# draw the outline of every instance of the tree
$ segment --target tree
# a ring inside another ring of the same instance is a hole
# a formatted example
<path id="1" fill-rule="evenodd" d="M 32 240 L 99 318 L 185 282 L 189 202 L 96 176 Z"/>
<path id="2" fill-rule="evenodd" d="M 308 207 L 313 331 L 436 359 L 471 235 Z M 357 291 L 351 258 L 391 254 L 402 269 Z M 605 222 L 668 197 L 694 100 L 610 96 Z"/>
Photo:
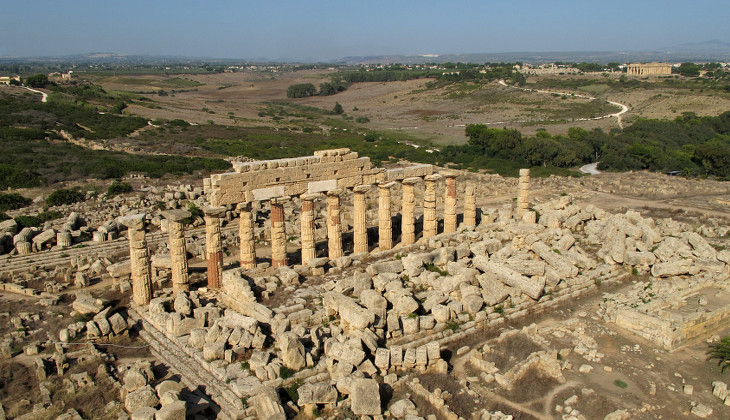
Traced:
<path id="1" fill-rule="evenodd" d="M 344 109 L 343 108 L 339 102 L 337 102 L 334 107 L 333 110 L 334 113 L 338 115 L 340 115 L 344 113 Z"/>
<path id="2" fill-rule="evenodd" d="M 316 95 L 316 90 L 315 86 L 311 83 L 306 83 L 302 84 L 298 84 L 290 85 L 287 89 L 287 98 L 297 98 L 310 97 Z"/>
<path id="3" fill-rule="evenodd" d="M 699 76 L 700 70 L 700 66 L 694 63 L 686 62 L 680 65 L 678 69 L 679 74 L 688 77 L 695 77 Z"/>
<path id="4" fill-rule="evenodd" d="M 44 74 L 37 74 L 27 78 L 25 81 L 25 85 L 32 88 L 43 88 L 47 86 L 49 82 L 48 81 L 48 77 Z"/>

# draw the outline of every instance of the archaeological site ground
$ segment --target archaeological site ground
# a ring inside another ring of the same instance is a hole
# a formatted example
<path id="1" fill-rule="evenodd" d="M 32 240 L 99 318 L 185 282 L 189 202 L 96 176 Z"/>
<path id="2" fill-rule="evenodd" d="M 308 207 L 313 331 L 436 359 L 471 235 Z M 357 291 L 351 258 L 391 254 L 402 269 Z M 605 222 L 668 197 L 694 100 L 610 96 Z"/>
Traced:
<path id="1" fill-rule="evenodd" d="M 0 203 L 5 219 L 0 226 L 0 419 L 468 419 L 730 419 L 730 372 L 707 353 L 730 335 L 730 183 L 717 175 L 644 171 L 581 173 L 577 168 L 512 162 L 501 170 L 406 157 L 436 155 L 468 142 L 464 127 L 474 123 L 536 137 L 570 136 L 574 127 L 614 134 L 642 119 L 712 118 L 730 109 L 729 94 L 673 78 L 623 78 L 618 74 L 528 76 L 525 87 L 500 82 L 435 84 L 433 79 L 355 83 L 336 95 L 286 99 L 287 86 L 328 81 L 334 68 L 171 75 L 80 73 L 85 83 L 48 91 L 49 103 L 20 87 L 0 86 L 0 96 L 9 104 L 2 132 L 26 173 L 0 159 L 0 172 L 9 183 Z M 339 103 L 345 114 L 331 111 Z M 109 110 L 123 100 L 118 113 Z"/>

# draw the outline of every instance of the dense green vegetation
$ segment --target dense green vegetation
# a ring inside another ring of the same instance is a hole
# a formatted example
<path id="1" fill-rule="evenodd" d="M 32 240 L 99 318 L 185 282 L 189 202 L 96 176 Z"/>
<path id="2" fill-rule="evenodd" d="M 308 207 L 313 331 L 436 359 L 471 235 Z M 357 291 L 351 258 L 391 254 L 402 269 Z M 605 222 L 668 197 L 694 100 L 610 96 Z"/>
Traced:
<path id="1" fill-rule="evenodd" d="M 691 113 L 672 121 L 660 120 L 639 120 L 620 132 L 605 133 L 601 130 L 587 131 L 577 127 L 569 129 L 569 136 L 552 136 L 545 131 L 539 131 L 535 137 L 524 137 L 516 130 L 493 129 L 481 124 L 467 126 L 466 133 L 469 138 L 468 145 L 445 147 L 440 154 L 446 159 L 470 168 L 481 168 L 494 163 L 496 158 L 528 166 L 569 168 L 600 160 L 599 168 L 603 170 L 618 171 L 647 169 L 654 171 L 680 171 L 687 175 L 708 175 L 724 178 L 730 177 L 730 112 L 726 112 L 717 117 L 698 117 Z"/>
<path id="2" fill-rule="evenodd" d="M 31 204 L 31 200 L 20 195 L 16 193 L 0 193 L 0 212 L 19 209 L 27 206 Z"/>
<path id="3" fill-rule="evenodd" d="M 73 189 L 60 189 L 55 191 L 48 196 L 45 201 L 47 206 L 67 205 L 82 201 L 85 199 L 85 195 L 78 187 Z"/>
<path id="4" fill-rule="evenodd" d="M 39 102 L 37 95 L 28 94 L 28 96 L 0 96 L 0 146 L 4 152 L 0 156 L 0 189 L 34 187 L 62 180 L 93 177 L 107 179 L 120 177 L 131 172 L 137 172 L 159 177 L 167 173 L 172 174 L 190 173 L 200 170 L 222 170 L 230 167 L 229 163 L 221 159 L 191 158 L 180 156 L 157 156 L 130 154 L 121 152 L 90 150 L 70 143 L 62 139 L 59 133 L 62 129 L 74 136 L 92 139 L 108 139 L 125 136 L 135 130 L 146 125 L 146 120 L 142 118 L 99 113 L 94 107 L 79 100 Z"/>
<path id="5" fill-rule="evenodd" d="M 108 188 L 107 193 L 107 197 L 113 197 L 120 194 L 128 193 L 133 191 L 131 184 L 125 182 L 121 182 L 115 181 Z"/>

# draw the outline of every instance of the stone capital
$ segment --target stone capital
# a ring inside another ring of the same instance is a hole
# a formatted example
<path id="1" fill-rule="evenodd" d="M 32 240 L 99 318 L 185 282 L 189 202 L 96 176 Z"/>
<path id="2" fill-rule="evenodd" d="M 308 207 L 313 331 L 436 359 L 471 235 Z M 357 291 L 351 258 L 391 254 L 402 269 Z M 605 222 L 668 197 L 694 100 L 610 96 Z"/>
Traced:
<path id="1" fill-rule="evenodd" d="M 339 196 L 343 193 L 343 189 L 338 188 L 326 192 L 327 196 Z"/>
<path id="2" fill-rule="evenodd" d="M 220 206 L 216 207 L 210 206 L 204 206 L 202 210 L 204 211 L 205 216 L 212 217 L 217 217 L 219 218 L 224 216 L 227 209 L 225 206 Z"/>
<path id="3" fill-rule="evenodd" d="M 162 216 L 171 221 L 176 222 L 181 222 L 186 219 L 192 216 L 192 213 L 186 210 L 178 209 L 171 210 L 166 210 L 162 212 Z"/>
<path id="4" fill-rule="evenodd" d="M 414 185 L 418 183 L 423 181 L 424 180 L 420 177 L 410 177 L 402 180 L 401 182 L 406 185 Z"/>
<path id="5" fill-rule="evenodd" d="M 290 201 L 290 197 L 276 197 L 278 198 L 273 198 L 268 201 L 273 205 L 283 205 L 289 202 Z"/>
<path id="6" fill-rule="evenodd" d="M 371 190 L 372 186 L 371 184 L 366 184 L 364 185 L 360 185 L 353 187 L 353 192 L 358 193 L 365 193 Z"/>
<path id="7" fill-rule="evenodd" d="M 236 209 L 241 210 L 247 211 L 251 211 L 252 205 L 252 203 L 250 202 L 241 202 L 243 203 L 239 203 L 236 205 Z"/>
<path id="8" fill-rule="evenodd" d="M 121 217 L 116 220 L 120 223 L 126 226 L 130 229 L 139 230 L 144 229 L 146 214 L 142 213 L 140 214 L 130 215 Z"/>
<path id="9" fill-rule="evenodd" d="M 428 174 L 425 178 L 424 176 L 425 181 L 435 182 L 440 180 L 444 177 L 442 175 L 438 174 L 433 174 L 429 175 Z"/>
<path id="10" fill-rule="evenodd" d="M 302 194 L 299 196 L 300 200 L 305 201 L 314 201 L 322 198 L 324 194 L 320 193 L 304 193 L 306 194 Z"/>
<path id="11" fill-rule="evenodd" d="M 386 182 L 378 184 L 378 188 L 381 189 L 389 189 L 395 186 L 397 182 L 393 181 L 388 181 L 390 182 Z"/>
<path id="12" fill-rule="evenodd" d="M 438 172 L 440 175 L 446 178 L 456 178 L 458 175 L 458 173 L 454 171 L 446 170 Z"/>

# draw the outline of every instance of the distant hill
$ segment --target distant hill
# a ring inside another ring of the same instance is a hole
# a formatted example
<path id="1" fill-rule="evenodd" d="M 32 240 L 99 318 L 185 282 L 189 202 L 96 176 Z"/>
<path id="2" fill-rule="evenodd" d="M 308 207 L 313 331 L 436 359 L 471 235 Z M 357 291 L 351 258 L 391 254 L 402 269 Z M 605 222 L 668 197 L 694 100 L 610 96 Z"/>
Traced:
<path id="1" fill-rule="evenodd" d="M 276 59 L 258 58 L 224 58 L 163 55 L 127 55 L 108 52 L 99 52 L 62 56 L 28 57 L 0 57 L 0 62 L 66 62 L 100 64 L 104 63 L 125 64 L 201 63 L 200 62 L 228 64 L 255 63 L 310 63 L 353 65 L 366 64 L 385 64 L 394 63 L 411 64 L 457 62 L 484 63 L 489 62 L 523 62 L 535 64 L 559 61 L 568 62 L 595 62 L 600 63 L 617 62 L 621 63 L 658 61 L 669 62 L 707 62 L 711 61 L 730 62 L 730 43 L 718 40 L 711 40 L 684 44 L 648 51 L 576 51 L 484 53 L 397 55 L 351 56 L 329 61 Z"/>

